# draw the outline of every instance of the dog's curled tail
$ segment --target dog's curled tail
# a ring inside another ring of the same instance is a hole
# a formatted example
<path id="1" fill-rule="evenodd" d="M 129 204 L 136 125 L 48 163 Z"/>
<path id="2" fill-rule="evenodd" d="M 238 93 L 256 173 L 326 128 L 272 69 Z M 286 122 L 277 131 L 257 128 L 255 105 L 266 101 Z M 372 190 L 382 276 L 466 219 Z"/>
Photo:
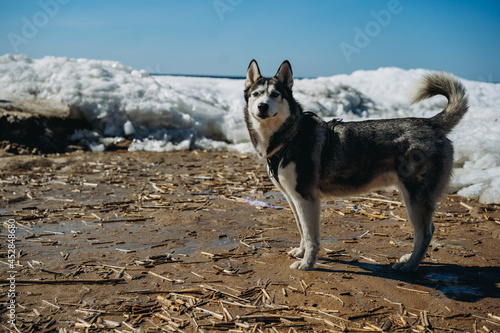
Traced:
<path id="1" fill-rule="evenodd" d="M 412 104 L 427 98 L 437 95 L 444 95 L 448 100 L 448 106 L 442 111 L 430 119 L 447 134 L 454 128 L 468 110 L 468 101 L 465 88 L 453 75 L 443 72 L 434 72 L 424 77 L 419 83 L 416 88 L 415 93 L 412 99 Z"/>

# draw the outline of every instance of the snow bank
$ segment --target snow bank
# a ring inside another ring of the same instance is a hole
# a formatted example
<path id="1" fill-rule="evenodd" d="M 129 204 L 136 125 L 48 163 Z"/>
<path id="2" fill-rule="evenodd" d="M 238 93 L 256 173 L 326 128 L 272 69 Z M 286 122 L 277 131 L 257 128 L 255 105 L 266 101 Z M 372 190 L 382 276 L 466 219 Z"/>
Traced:
<path id="1" fill-rule="evenodd" d="M 223 125 L 223 118 L 226 112 L 205 101 L 197 95 L 187 96 L 165 83 L 162 84 L 143 70 L 139 71 L 118 62 L 94 60 L 47 57 L 37 60 L 33 60 L 24 55 L 6 55 L 0 58 L 0 91 L 25 95 L 35 98 L 58 100 L 71 106 L 72 117 L 84 119 L 94 124 L 99 135 L 108 137 L 117 136 L 136 135 L 137 137 L 152 136 L 164 139 L 166 135 L 173 140 L 188 136 L 195 132 L 201 136 L 224 138 Z M 228 137 L 229 142 L 235 138 Z"/>
<path id="2" fill-rule="evenodd" d="M 137 70 L 114 61 L 46 57 L 42 59 L 31 59 L 24 55 L 7 55 L 0 57 L 0 97 L 14 94 L 30 98 L 54 100 L 70 105 L 71 117 L 88 120 L 93 126 L 94 130 L 79 130 L 72 137 L 87 144 L 94 150 L 103 150 L 110 143 L 124 137 L 133 139 L 131 150 L 171 151 L 197 148 L 211 150 L 229 149 L 247 152 L 252 151 L 243 117 L 243 80 L 163 76 L 150 76 L 145 70 Z M 358 71 L 351 74 L 313 79 L 296 80 L 294 86 L 295 96 L 306 110 L 313 111 L 327 119 L 334 117 L 352 120 L 414 116 L 419 117 L 429 117 L 442 110 L 446 104 L 445 97 L 437 97 L 409 106 L 408 101 L 413 84 L 429 71 L 420 69 L 406 70 L 394 68 L 383 68 L 373 71 Z M 500 103 L 500 85 L 462 80 L 468 92 L 471 109 L 449 136 L 455 143 L 455 169 L 451 189 L 466 197 L 476 198 L 485 203 L 500 203 L 500 131 L 498 107 Z"/>

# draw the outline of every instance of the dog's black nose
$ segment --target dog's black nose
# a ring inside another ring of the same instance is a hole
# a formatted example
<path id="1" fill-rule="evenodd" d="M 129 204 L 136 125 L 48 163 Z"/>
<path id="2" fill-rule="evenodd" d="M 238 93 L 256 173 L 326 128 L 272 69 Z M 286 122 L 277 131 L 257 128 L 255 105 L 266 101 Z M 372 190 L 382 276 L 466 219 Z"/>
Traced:
<path id="1" fill-rule="evenodd" d="M 269 108 L 269 105 L 265 103 L 259 103 L 258 106 L 258 110 L 261 112 L 267 112 Z"/>

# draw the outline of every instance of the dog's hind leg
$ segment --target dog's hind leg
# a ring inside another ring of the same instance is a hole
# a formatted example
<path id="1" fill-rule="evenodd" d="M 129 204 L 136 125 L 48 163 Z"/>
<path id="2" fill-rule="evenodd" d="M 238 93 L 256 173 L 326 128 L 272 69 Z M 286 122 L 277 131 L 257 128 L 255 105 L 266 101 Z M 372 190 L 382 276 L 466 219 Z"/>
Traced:
<path id="1" fill-rule="evenodd" d="M 441 136 L 434 140 L 435 148 L 435 152 L 431 153 L 430 151 L 417 154 L 418 151 L 413 151 L 413 157 L 409 159 L 415 163 L 408 170 L 400 169 L 406 172 L 399 173 L 400 179 L 400 188 L 403 194 L 409 218 L 414 230 L 414 248 L 411 256 L 406 255 L 401 258 L 400 262 L 394 265 L 393 268 L 399 270 L 407 272 L 416 271 L 420 263 L 425 256 L 428 247 L 432 239 L 435 228 L 433 222 L 433 216 L 437 201 L 442 194 L 449 180 L 451 174 L 453 161 L 453 149 L 450 141 L 443 136 Z M 405 171 L 413 171 L 409 173 Z"/>
<path id="2" fill-rule="evenodd" d="M 394 269 L 406 272 L 410 272 L 417 271 L 419 265 L 425 255 L 434 233 L 433 215 L 434 211 L 434 204 L 430 202 L 422 202 L 423 200 L 416 199 L 404 191 L 404 199 L 407 209 L 408 215 L 414 230 L 414 247 L 411 256 L 405 255 L 401 258 L 399 263 L 397 263 L 392 267 Z"/>

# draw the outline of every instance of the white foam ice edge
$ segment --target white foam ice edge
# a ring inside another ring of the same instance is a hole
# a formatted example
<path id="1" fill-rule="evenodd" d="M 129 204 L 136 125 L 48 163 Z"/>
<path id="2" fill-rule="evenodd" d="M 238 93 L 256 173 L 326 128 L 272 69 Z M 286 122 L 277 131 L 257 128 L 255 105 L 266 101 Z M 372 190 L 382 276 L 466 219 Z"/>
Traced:
<path id="1" fill-rule="evenodd" d="M 191 149 L 222 150 L 234 150 L 247 153 L 252 151 L 243 116 L 244 101 L 243 94 L 243 80 L 168 76 L 152 76 L 143 70 L 137 70 L 116 61 L 77 59 L 50 56 L 40 59 L 32 59 L 25 55 L 8 54 L 0 57 L 0 97 L 14 94 L 26 98 L 52 100 L 64 103 L 70 107 L 71 117 L 88 121 L 93 125 L 93 130 L 77 130 L 72 138 L 86 144 L 93 150 L 105 150 L 110 143 L 126 138 L 134 140 L 128 150 L 166 151 Z M 397 68 L 381 68 L 373 71 L 357 71 L 349 75 L 294 80 L 294 95 L 306 110 L 312 111 L 326 119 L 338 117 L 348 120 L 375 119 L 401 117 L 429 117 L 442 110 L 446 104 L 445 97 L 437 97 L 412 105 L 407 104 L 412 86 L 429 71 L 421 69 L 405 70 Z M 500 102 L 500 84 L 461 80 L 468 91 L 470 110 L 449 136 L 454 143 L 455 151 L 454 174 L 450 189 L 465 197 L 478 199 L 484 203 L 500 203 L 500 131 L 498 106 Z"/>

